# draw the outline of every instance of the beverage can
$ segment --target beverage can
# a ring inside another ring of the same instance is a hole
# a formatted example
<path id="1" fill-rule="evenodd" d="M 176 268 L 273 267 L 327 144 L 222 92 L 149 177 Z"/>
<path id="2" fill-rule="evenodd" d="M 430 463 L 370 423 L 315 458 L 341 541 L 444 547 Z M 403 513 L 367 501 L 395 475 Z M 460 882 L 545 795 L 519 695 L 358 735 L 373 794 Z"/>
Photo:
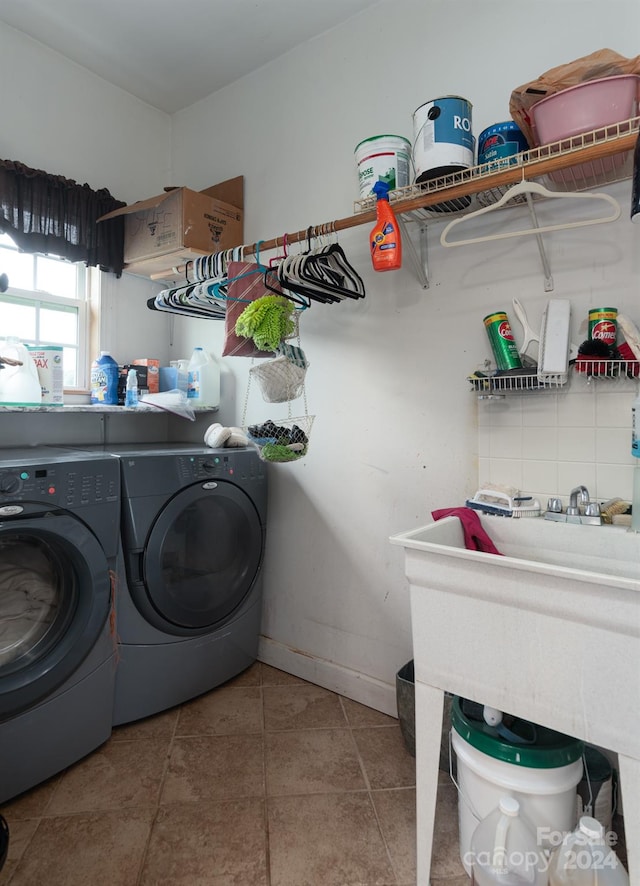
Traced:
<path id="1" fill-rule="evenodd" d="M 589 310 L 588 318 L 589 340 L 600 340 L 613 347 L 616 343 L 617 333 L 617 308 L 613 307 L 602 307 Z"/>
<path id="2" fill-rule="evenodd" d="M 522 363 L 509 321 L 506 312 L 499 311 L 487 315 L 484 319 L 484 323 L 498 370 L 508 370 L 522 367 Z"/>

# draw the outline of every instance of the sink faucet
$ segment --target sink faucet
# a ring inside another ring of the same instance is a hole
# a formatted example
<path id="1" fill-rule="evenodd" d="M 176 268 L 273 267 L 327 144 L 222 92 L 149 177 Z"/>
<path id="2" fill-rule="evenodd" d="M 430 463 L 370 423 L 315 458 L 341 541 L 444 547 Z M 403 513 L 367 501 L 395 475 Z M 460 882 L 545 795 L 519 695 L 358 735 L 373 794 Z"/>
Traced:
<path id="1" fill-rule="evenodd" d="M 580 497 L 581 504 L 587 505 L 590 500 L 589 492 L 585 486 L 581 485 L 571 490 L 569 504 L 566 510 L 566 515 L 575 516 L 579 515 L 578 500 L 578 494 Z"/>

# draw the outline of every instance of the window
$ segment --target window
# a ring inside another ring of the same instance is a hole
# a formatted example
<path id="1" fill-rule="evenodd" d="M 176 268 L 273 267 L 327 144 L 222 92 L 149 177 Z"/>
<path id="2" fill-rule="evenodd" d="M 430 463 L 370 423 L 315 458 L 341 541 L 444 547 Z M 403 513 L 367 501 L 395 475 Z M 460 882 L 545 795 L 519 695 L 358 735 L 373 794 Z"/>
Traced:
<path id="1" fill-rule="evenodd" d="M 63 345 L 64 389 L 87 388 L 87 349 L 89 337 L 91 271 L 82 263 L 75 263 L 49 255 L 21 253 L 9 235 L 0 233 L 0 271 L 8 276 L 9 285 L 6 292 L 0 293 L 0 337 L 17 336 L 24 344 L 44 347 L 55 345 Z"/>

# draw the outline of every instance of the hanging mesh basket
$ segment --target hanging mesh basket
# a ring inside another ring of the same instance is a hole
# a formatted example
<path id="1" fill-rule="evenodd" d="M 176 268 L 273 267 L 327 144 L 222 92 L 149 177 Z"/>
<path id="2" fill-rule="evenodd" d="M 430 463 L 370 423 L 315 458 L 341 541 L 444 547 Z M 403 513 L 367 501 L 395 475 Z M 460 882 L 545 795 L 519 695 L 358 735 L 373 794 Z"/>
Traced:
<path id="1" fill-rule="evenodd" d="M 273 360 L 265 361 L 258 365 L 252 366 L 249 371 L 258 382 L 265 401 L 271 403 L 280 403 L 296 399 L 303 394 L 306 372 L 306 368 L 295 364 L 285 357 L 281 356 Z"/>
<path id="2" fill-rule="evenodd" d="M 257 449 L 261 459 L 268 462 L 289 462 L 297 460 L 305 456 L 308 450 L 310 433 L 315 415 L 306 415 L 300 417 L 281 419 L 277 423 L 270 420 L 258 425 L 251 425 L 245 428 L 249 440 Z"/>

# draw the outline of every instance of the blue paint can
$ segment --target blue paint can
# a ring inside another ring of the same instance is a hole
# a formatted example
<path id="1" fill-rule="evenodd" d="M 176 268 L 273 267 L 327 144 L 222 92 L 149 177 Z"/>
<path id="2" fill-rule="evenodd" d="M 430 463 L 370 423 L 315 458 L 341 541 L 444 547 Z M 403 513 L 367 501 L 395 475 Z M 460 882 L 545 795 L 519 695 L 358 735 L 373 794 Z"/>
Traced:
<path id="1" fill-rule="evenodd" d="M 482 131 L 478 139 L 478 165 L 489 164 L 498 167 L 512 164 L 516 155 L 528 150 L 528 145 L 524 135 L 515 122 L 511 121 L 505 121 L 493 125 Z"/>

